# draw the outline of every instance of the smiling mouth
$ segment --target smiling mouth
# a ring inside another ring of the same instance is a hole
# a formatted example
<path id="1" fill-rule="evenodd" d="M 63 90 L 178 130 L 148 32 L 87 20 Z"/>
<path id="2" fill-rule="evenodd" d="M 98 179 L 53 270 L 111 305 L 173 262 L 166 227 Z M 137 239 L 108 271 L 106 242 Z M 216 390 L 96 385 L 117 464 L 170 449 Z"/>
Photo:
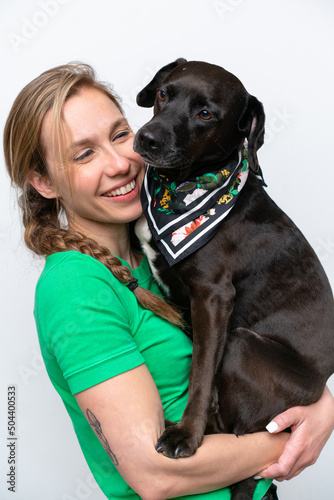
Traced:
<path id="1" fill-rule="evenodd" d="M 108 197 L 114 197 L 124 195 L 130 193 L 135 188 L 136 184 L 136 180 L 134 179 L 126 185 L 119 188 L 115 190 L 112 190 L 103 194 L 103 196 Z"/>

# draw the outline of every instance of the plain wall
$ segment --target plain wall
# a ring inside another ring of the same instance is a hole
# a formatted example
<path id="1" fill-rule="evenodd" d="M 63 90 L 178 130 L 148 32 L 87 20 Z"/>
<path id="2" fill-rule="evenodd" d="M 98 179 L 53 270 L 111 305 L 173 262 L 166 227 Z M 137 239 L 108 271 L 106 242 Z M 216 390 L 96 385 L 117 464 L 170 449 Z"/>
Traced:
<path id="1" fill-rule="evenodd" d="M 333 93 L 334 3 L 330 0 L 140 0 L 109 1 L 105 0 L 14 0 L 0 5 L 1 79 L 0 118 L 2 130 L 14 99 L 22 87 L 46 69 L 74 60 L 79 60 L 92 64 L 102 79 L 113 83 L 123 102 L 129 120 L 135 130 L 151 117 L 152 111 L 137 108 L 134 97 L 160 67 L 179 57 L 218 64 L 237 75 L 249 91 L 263 102 L 267 117 L 266 141 L 259 154 L 268 192 L 298 225 L 315 249 L 333 285 L 334 281 L 334 243 L 332 187 L 334 183 L 333 161 L 331 157 L 334 107 Z M 35 287 L 43 262 L 26 250 L 22 241 L 22 231 L 15 190 L 11 189 L 2 154 L 0 174 L 0 305 L 1 309 L 0 473 L 0 499 L 47 500 L 99 499 L 105 498 L 98 490 L 80 451 L 69 419 L 61 401 L 48 380 L 41 358 L 32 314 Z M 319 500 L 332 498 L 332 478 L 334 458 L 334 438 L 325 447 L 317 463 L 297 478 L 279 486 L 281 500 Z M 9 471 L 7 439 L 7 386 L 16 385 L 17 395 L 16 494 L 7 491 L 6 475 Z M 333 377 L 328 384 L 334 390 Z"/>

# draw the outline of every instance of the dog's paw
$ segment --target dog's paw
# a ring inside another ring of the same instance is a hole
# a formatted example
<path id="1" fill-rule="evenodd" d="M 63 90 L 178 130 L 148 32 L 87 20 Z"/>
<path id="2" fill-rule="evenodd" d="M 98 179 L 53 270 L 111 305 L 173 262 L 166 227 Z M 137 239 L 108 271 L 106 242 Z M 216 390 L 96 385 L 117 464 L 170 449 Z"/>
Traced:
<path id="1" fill-rule="evenodd" d="M 167 428 L 159 439 L 155 447 L 156 451 L 161 452 L 165 457 L 174 458 L 187 457 L 194 454 L 201 443 L 202 440 L 202 436 L 196 437 L 195 433 L 191 430 L 187 430 L 186 426 L 182 427 L 178 425 L 172 425 Z"/>

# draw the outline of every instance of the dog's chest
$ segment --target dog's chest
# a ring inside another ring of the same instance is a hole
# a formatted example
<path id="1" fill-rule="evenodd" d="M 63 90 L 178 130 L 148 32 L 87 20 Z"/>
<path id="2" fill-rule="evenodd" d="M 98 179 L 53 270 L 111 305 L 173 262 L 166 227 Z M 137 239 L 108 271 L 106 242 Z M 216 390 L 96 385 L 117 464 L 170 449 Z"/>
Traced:
<path id="1" fill-rule="evenodd" d="M 136 222 L 135 227 L 135 232 L 141 244 L 141 246 L 149 262 L 152 273 L 155 279 L 167 294 L 169 295 L 170 291 L 166 284 L 162 280 L 160 275 L 159 270 L 156 264 L 159 253 L 151 244 L 152 239 L 152 235 L 144 215 L 142 215 L 140 219 Z"/>

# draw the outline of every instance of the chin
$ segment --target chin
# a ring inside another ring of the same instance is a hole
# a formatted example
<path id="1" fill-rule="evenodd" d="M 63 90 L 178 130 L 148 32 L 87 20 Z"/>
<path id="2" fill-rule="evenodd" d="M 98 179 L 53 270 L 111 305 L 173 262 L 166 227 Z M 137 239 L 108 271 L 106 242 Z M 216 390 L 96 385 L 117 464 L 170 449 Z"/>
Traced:
<path id="1" fill-rule="evenodd" d="M 141 217 L 141 216 L 143 213 L 143 212 L 140 200 L 138 206 L 134 207 L 133 206 L 133 210 L 129 210 L 127 213 L 126 221 L 125 222 L 129 223 L 134 221 Z"/>

